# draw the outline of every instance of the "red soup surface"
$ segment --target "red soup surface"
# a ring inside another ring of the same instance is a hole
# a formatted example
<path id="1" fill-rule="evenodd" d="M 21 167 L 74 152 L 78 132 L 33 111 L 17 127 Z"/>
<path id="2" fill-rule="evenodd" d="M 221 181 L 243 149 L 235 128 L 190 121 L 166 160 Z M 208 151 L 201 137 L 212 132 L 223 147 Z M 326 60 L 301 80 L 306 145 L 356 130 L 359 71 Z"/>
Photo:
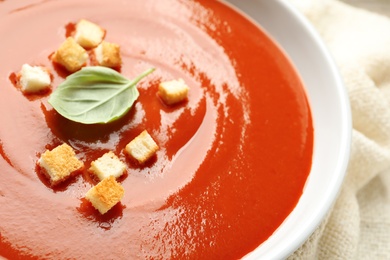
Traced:
<path id="1" fill-rule="evenodd" d="M 124 0 L 31 0 L 19 1 L 5 0 L 0 3 L 0 112 L 0 255 L 14 259 L 237 259 L 252 251 L 268 238 L 281 224 L 297 204 L 311 168 L 313 144 L 313 131 L 311 113 L 300 78 L 285 55 L 261 29 L 236 12 L 219 1 L 149 0 L 140 1 Z M 118 121 L 105 125 L 84 125 L 72 122 L 60 116 L 47 102 L 50 93 L 26 96 L 15 85 L 15 75 L 24 63 L 44 66 L 52 70 L 54 90 L 68 75 L 48 59 L 65 39 L 72 27 L 81 19 L 90 20 L 106 30 L 106 40 L 120 45 L 123 63 L 120 72 L 130 79 L 153 66 L 155 71 L 138 85 L 140 96 L 130 111 Z M 127 174 L 119 180 L 125 190 L 124 199 L 104 215 L 100 215 L 84 197 L 85 193 L 97 183 L 88 171 L 91 162 L 108 151 L 113 151 L 126 164 Z M 79 159 L 85 163 L 85 171 L 53 189 L 37 168 L 37 160 L 44 151 L 62 143 L 67 143 L 74 148 Z M 154 157 L 143 167 L 136 164 L 123 153 L 125 145 L 146 128 L 161 148 Z M 166 106 L 157 95 L 159 81 L 183 78 L 190 87 L 188 100 L 175 106 Z"/>

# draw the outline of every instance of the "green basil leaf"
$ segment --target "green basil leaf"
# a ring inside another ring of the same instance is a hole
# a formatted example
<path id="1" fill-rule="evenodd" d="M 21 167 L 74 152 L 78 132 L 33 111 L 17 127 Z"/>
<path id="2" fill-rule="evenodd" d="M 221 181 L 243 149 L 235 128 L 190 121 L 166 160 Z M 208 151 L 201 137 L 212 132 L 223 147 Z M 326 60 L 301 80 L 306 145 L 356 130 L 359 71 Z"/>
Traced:
<path id="1" fill-rule="evenodd" d="M 133 104 L 137 99 L 139 95 L 136 84 L 145 77 L 154 71 L 154 69 L 149 69 L 134 79 L 130 80 L 114 70 L 109 68 L 98 66 L 93 66 L 89 67 L 85 67 L 79 71 L 68 76 L 65 81 L 60 84 L 51 95 L 48 101 L 60 115 L 68 119 L 77 122 L 85 124 L 109 123 L 121 117 L 129 111 Z"/>

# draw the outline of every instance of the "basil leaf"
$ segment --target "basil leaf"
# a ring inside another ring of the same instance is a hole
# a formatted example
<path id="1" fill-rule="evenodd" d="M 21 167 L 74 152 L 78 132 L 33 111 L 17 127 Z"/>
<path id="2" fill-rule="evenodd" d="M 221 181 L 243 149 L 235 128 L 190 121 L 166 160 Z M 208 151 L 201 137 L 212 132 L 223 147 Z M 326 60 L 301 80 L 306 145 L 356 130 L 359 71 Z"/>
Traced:
<path id="1" fill-rule="evenodd" d="M 154 69 L 149 69 L 131 81 L 114 70 L 106 67 L 96 66 L 90 67 L 85 67 L 79 71 L 67 77 L 65 81 L 61 83 L 51 95 L 48 101 L 60 115 L 68 119 L 77 122 L 85 124 L 108 123 L 113 121 L 119 118 L 129 111 L 139 95 L 136 84 L 145 77 L 154 71 Z"/>

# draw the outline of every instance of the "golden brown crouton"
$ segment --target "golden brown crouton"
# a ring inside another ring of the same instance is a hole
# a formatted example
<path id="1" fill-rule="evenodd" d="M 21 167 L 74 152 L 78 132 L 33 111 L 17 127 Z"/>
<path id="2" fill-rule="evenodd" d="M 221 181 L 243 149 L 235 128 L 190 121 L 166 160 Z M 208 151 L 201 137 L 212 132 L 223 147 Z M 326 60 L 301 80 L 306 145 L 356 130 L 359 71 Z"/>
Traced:
<path id="1" fill-rule="evenodd" d="M 73 172 L 80 170 L 84 166 L 82 162 L 78 160 L 72 147 L 71 147 L 65 143 L 55 148 L 51 151 L 45 151 L 41 156 L 38 162 L 40 166 L 44 169 L 49 178 L 52 185 L 55 185 L 66 180 Z"/>
<path id="2" fill-rule="evenodd" d="M 84 19 L 81 19 L 76 25 L 76 29 L 74 37 L 75 37 L 76 42 L 82 46 L 84 48 L 88 49 L 93 48 L 99 45 L 102 41 L 105 35 L 105 30 L 96 24 Z"/>
<path id="3" fill-rule="evenodd" d="M 116 68 L 120 66 L 121 65 L 120 46 L 116 44 L 104 41 L 94 50 L 96 59 L 99 65 L 112 68 Z"/>
<path id="4" fill-rule="evenodd" d="M 104 179 L 95 186 L 90 189 L 86 194 L 85 198 L 92 203 L 92 204 L 101 214 L 105 214 L 108 211 L 114 206 L 122 199 L 124 194 L 124 190 L 122 186 L 117 182 L 114 176 L 109 177 Z"/>
<path id="5" fill-rule="evenodd" d="M 141 164 L 145 163 L 145 162 L 155 154 L 159 148 L 155 141 L 153 139 L 145 129 L 143 132 L 126 145 L 125 150 L 126 153 L 135 159 Z"/>
<path id="6" fill-rule="evenodd" d="M 120 160 L 114 153 L 110 151 L 110 152 L 104 154 L 103 156 L 96 160 L 91 163 L 90 171 L 94 173 L 100 180 L 102 180 L 110 176 L 114 176 L 116 178 L 120 177 L 124 172 L 126 169 L 126 167 L 124 163 L 120 161 Z"/>
<path id="7" fill-rule="evenodd" d="M 186 99 L 188 94 L 189 89 L 183 79 L 178 79 L 180 80 L 175 80 L 163 82 L 162 81 L 159 85 L 159 89 L 158 91 L 159 95 L 162 99 L 167 105 L 171 105 L 182 101 Z"/>
<path id="8" fill-rule="evenodd" d="M 79 70 L 85 65 L 88 59 L 88 55 L 85 49 L 80 46 L 72 37 L 68 37 L 54 54 L 52 60 L 63 66 L 70 72 L 74 72 Z"/>

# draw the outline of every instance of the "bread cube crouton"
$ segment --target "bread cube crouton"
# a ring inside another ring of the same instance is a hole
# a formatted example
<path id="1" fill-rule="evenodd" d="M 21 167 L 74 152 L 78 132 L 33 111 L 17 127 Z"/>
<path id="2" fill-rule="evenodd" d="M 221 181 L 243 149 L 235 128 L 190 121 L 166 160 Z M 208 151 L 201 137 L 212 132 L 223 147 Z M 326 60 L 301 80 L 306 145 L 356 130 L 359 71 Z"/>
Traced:
<path id="1" fill-rule="evenodd" d="M 20 72 L 20 76 L 19 83 L 23 92 L 26 93 L 33 93 L 45 90 L 49 88 L 51 83 L 51 79 L 50 74 L 48 70 L 42 67 L 38 66 L 31 66 L 27 64 L 24 64 Z"/>
<path id="2" fill-rule="evenodd" d="M 69 72 L 73 72 L 77 71 L 83 67 L 86 63 L 88 59 L 88 55 L 85 49 L 78 44 L 72 37 L 68 37 L 61 45 L 55 53 L 53 57 L 53 61 L 54 61 L 66 68 Z"/>
<path id="3" fill-rule="evenodd" d="M 124 163 L 120 161 L 120 160 L 114 153 L 110 151 L 110 152 L 104 154 L 103 156 L 96 160 L 91 163 L 90 171 L 94 173 L 100 180 L 102 180 L 110 176 L 114 176 L 116 178 L 120 177 L 124 172 L 126 169 L 126 167 Z"/>
<path id="4" fill-rule="evenodd" d="M 141 164 L 145 163 L 145 162 L 155 154 L 159 148 L 159 147 L 153 139 L 145 129 L 143 132 L 126 145 L 125 150 L 126 153 L 135 159 Z"/>
<path id="5" fill-rule="evenodd" d="M 118 67 L 121 65 L 120 46 L 116 44 L 103 41 L 94 51 L 96 59 L 99 65 L 107 67 L 114 68 Z"/>
<path id="6" fill-rule="evenodd" d="M 76 29 L 74 37 L 77 43 L 81 45 L 84 48 L 88 49 L 93 48 L 99 45 L 102 41 L 105 35 L 105 30 L 96 24 L 84 19 L 81 19 L 76 25 Z"/>
<path id="7" fill-rule="evenodd" d="M 122 199 L 124 194 L 124 190 L 122 186 L 117 182 L 114 176 L 109 177 L 104 179 L 95 186 L 93 187 L 86 193 L 85 198 L 90 201 L 94 208 L 98 210 L 102 214 L 104 214 L 110 210 L 114 206 Z"/>
<path id="8" fill-rule="evenodd" d="M 159 95 L 162 99 L 167 105 L 171 105 L 182 101 L 186 99 L 188 94 L 189 88 L 186 84 L 183 79 L 178 79 L 180 80 L 175 80 L 163 82 L 160 83 L 158 91 Z"/>
<path id="9" fill-rule="evenodd" d="M 59 183 L 64 181 L 71 176 L 71 174 L 79 170 L 81 170 L 84 165 L 81 161 L 78 160 L 72 147 L 64 143 L 50 151 L 45 151 L 41 156 L 38 162 L 41 168 L 43 168 L 50 179 L 50 181 L 53 186 Z"/>

